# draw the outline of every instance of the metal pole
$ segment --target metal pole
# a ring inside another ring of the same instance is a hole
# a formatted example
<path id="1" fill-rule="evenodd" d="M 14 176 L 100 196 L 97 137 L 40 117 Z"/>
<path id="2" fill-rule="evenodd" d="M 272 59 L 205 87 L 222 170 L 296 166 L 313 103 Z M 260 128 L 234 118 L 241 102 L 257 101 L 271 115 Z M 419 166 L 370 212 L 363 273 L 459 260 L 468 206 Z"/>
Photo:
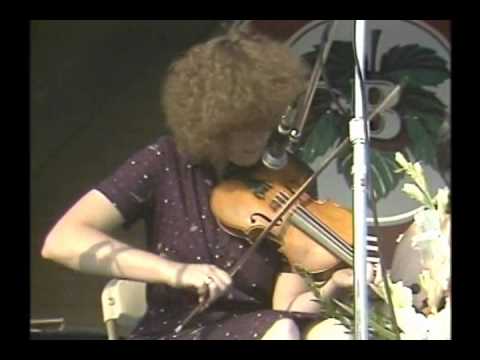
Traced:
<path id="1" fill-rule="evenodd" d="M 368 340 L 368 293 L 366 273 L 367 271 L 367 256 L 366 249 L 367 243 L 366 239 L 367 235 L 367 198 L 368 194 L 367 179 L 368 151 L 366 118 L 365 93 L 364 85 L 362 81 L 365 77 L 365 56 L 366 20 L 355 20 L 354 24 L 355 44 L 357 59 L 359 63 L 359 67 L 355 67 L 355 116 L 350 122 L 350 138 L 353 148 L 353 209 L 354 245 L 354 294 L 355 322 L 355 339 L 360 340 Z"/>

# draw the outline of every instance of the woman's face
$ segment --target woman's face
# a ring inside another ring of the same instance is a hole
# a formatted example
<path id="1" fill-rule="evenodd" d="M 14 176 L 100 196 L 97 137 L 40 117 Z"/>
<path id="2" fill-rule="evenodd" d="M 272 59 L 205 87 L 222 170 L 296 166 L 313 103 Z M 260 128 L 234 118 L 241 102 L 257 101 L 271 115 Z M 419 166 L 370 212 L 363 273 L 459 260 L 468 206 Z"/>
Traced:
<path id="1" fill-rule="evenodd" d="M 235 131 L 230 133 L 227 144 L 227 148 L 228 160 L 238 166 L 250 166 L 255 164 L 262 157 L 272 130 L 243 130 L 241 131 Z"/>

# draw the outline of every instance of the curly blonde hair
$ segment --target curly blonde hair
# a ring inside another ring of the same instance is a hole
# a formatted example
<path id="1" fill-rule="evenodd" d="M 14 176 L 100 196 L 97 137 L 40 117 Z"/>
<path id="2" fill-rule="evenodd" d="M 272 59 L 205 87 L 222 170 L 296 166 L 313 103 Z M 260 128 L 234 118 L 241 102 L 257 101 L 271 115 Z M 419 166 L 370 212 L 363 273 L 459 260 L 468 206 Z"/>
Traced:
<path id="1" fill-rule="evenodd" d="M 288 46 L 250 30 L 241 30 L 233 28 L 228 30 L 225 34 L 193 47 L 172 64 L 166 77 L 162 94 L 162 103 L 168 126 L 172 131 L 180 151 L 189 155 L 196 163 L 206 161 L 212 164 L 225 156 L 224 146 L 231 131 L 251 128 L 264 130 L 274 128 L 278 123 L 287 106 L 295 100 L 305 89 L 308 72 L 308 68 L 300 58 L 293 54 Z"/>

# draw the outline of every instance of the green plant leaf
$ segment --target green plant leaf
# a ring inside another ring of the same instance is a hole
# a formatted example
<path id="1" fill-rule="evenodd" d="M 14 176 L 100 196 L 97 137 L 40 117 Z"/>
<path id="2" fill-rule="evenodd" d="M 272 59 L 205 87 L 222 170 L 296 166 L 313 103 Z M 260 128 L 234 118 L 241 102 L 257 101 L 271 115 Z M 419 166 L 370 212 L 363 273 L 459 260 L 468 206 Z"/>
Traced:
<path id="1" fill-rule="evenodd" d="M 314 117 L 313 121 L 315 121 L 319 118 L 326 113 L 326 111 L 330 109 L 330 106 L 333 100 L 331 94 L 327 89 L 323 88 L 317 88 L 314 95 L 311 106 L 310 111 L 311 115 L 310 116 Z"/>
<path id="2" fill-rule="evenodd" d="M 415 111 L 419 113 L 425 113 L 442 117 L 445 116 L 446 105 L 440 100 L 439 100 L 434 92 L 420 88 L 414 87 L 405 87 L 402 92 L 401 98 L 398 104 L 396 105 L 395 110 L 404 113 Z"/>
<path id="3" fill-rule="evenodd" d="M 410 44 L 406 45 L 399 45 L 392 48 L 382 56 L 380 70 L 384 78 L 393 82 L 398 83 L 406 81 L 409 85 L 418 87 L 425 86 L 437 86 L 450 77 L 450 73 L 447 67 L 446 60 L 437 55 L 436 51 L 416 44 Z"/>
<path id="4" fill-rule="evenodd" d="M 419 121 L 427 131 L 433 139 L 432 139 L 434 143 L 438 138 L 439 131 L 446 117 L 446 105 L 440 100 L 436 96 L 433 92 L 418 88 L 406 87 L 403 92 L 400 100 L 395 109 L 403 119 L 409 118 L 413 121 Z"/>
<path id="5" fill-rule="evenodd" d="M 380 199 L 386 197 L 398 184 L 403 175 L 396 173 L 395 171 L 398 167 L 395 161 L 395 153 L 391 152 L 382 152 L 372 148 L 370 150 L 370 168 L 374 191 L 377 198 Z M 338 161 L 337 162 L 337 170 L 343 174 L 350 188 L 352 187 L 353 178 L 351 171 L 353 163 L 353 157 L 350 152 L 348 155 Z"/>
<path id="6" fill-rule="evenodd" d="M 305 143 L 300 150 L 300 156 L 303 161 L 310 163 L 314 161 L 319 156 L 323 155 L 335 142 L 340 136 L 337 123 L 342 120 L 341 116 L 335 112 L 325 113 L 325 114 L 319 118 L 309 135 Z"/>
<path id="7" fill-rule="evenodd" d="M 353 77 L 354 73 L 354 66 L 352 44 L 350 41 L 333 41 L 329 53 L 326 63 L 326 73 L 332 87 L 339 90 L 346 95 L 351 92 L 350 87 L 350 81 Z M 313 67 L 315 63 L 318 53 L 318 46 L 315 46 L 314 50 L 303 55 L 305 61 Z"/>
<path id="8" fill-rule="evenodd" d="M 436 166 L 436 146 L 434 142 L 434 138 L 430 135 L 423 123 L 417 119 L 407 116 L 409 117 L 405 117 L 408 134 L 411 140 L 409 146 L 414 156 L 417 161 L 422 161 L 434 167 Z"/>

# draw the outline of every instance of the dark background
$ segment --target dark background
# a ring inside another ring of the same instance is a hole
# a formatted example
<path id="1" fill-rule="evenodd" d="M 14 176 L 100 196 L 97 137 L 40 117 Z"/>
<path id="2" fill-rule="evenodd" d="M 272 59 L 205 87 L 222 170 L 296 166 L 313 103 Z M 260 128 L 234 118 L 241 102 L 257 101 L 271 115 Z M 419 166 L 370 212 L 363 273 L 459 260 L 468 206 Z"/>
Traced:
<path id="1" fill-rule="evenodd" d="M 107 176 L 134 151 L 144 146 L 165 132 L 159 101 L 161 82 L 167 67 L 183 50 L 208 37 L 222 25 L 220 20 L 97 21 L 38 21 L 30 21 L 30 144 L 31 204 L 30 231 L 31 319 L 64 317 L 68 327 L 103 330 L 100 296 L 103 287 L 109 279 L 80 274 L 41 258 L 40 251 L 45 236 L 62 214 L 81 196 L 102 179 Z M 128 239 L 134 246 L 143 247 L 143 225 L 138 225 L 127 233 L 121 232 L 116 235 L 121 239 Z"/>

